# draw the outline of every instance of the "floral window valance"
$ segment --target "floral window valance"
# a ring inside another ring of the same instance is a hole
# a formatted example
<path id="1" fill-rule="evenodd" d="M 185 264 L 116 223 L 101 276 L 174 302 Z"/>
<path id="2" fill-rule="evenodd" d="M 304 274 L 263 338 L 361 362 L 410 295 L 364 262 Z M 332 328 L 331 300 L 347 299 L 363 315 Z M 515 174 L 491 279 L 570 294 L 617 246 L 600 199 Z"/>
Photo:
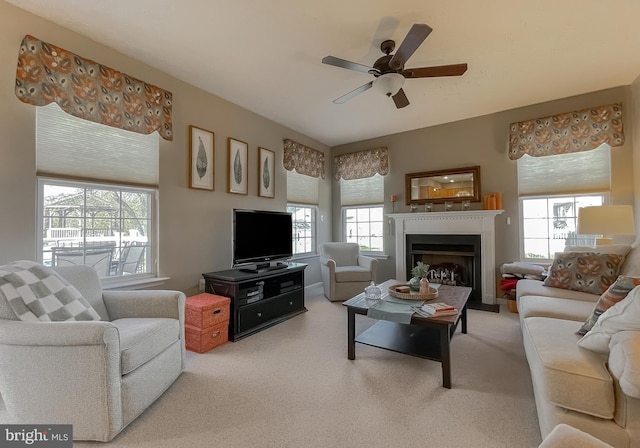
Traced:
<path id="1" fill-rule="evenodd" d="M 26 103 L 38 106 L 42 106 L 55 102 L 67 113 L 86 120 L 143 134 L 149 134 L 157 130 L 164 139 L 173 141 L 172 124 L 172 93 L 65 50 L 27 35 L 21 43 L 17 64 L 15 93 L 20 100 Z"/>
<path id="2" fill-rule="evenodd" d="M 594 149 L 604 143 L 608 143 L 611 147 L 622 146 L 625 140 L 623 129 L 621 104 L 614 104 L 592 108 L 510 124 L 509 149 L 509 159 L 516 160 L 526 154 L 535 157 L 584 151 Z"/>
<path id="3" fill-rule="evenodd" d="M 334 176 L 336 181 L 343 179 L 347 180 L 360 179 L 371 177 L 376 174 L 387 175 L 389 171 L 388 151 L 386 147 L 377 148 L 334 156 Z"/>
<path id="4" fill-rule="evenodd" d="M 284 139 L 283 165 L 286 170 L 291 171 L 295 169 L 297 173 L 317 178 L 325 178 L 325 156 L 322 152 L 288 139 Z"/>

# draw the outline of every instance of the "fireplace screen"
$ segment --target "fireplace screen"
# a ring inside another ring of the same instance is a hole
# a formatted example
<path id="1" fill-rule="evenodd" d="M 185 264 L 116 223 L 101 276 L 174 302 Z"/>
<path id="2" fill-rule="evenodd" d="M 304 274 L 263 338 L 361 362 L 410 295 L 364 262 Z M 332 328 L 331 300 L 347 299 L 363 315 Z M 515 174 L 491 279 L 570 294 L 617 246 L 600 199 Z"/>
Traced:
<path id="1" fill-rule="evenodd" d="M 473 289 L 470 299 L 481 301 L 481 239 L 480 235 L 416 235 L 412 234 L 406 236 L 407 242 L 407 278 L 411 278 L 411 269 L 420 261 L 429 265 L 428 278 L 429 282 L 458 286 L 466 286 Z"/>

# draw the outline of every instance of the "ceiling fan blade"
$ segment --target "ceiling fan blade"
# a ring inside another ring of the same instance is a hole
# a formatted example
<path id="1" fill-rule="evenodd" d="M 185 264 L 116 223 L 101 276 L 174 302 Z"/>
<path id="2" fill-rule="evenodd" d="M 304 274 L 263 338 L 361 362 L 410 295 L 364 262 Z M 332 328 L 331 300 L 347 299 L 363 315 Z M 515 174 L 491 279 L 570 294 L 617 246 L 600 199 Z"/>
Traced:
<path id="1" fill-rule="evenodd" d="M 396 94 L 392 96 L 393 100 L 395 104 L 398 109 L 408 106 L 410 104 L 409 101 L 404 92 L 401 88 Z"/>
<path id="2" fill-rule="evenodd" d="M 404 70 L 400 73 L 406 78 L 421 78 L 432 77 L 455 76 L 459 76 L 465 73 L 467 69 L 467 63 L 457 64 L 429 67 L 413 68 Z"/>
<path id="3" fill-rule="evenodd" d="M 371 67 L 332 56 L 327 56 L 322 59 L 322 63 L 338 67 L 370 74 L 379 73 L 379 71 Z"/>
<path id="4" fill-rule="evenodd" d="M 342 104 L 363 92 L 369 89 L 373 86 L 373 81 L 363 85 L 344 95 L 332 101 L 335 103 L 338 104 Z"/>
<path id="5" fill-rule="evenodd" d="M 407 61 L 413 54 L 431 32 L 432 28 L 425 24 L 414 24 L 392 58 L 389 62 L 389 65 L 392 69 L 397 70 L 403 67 Z"/>

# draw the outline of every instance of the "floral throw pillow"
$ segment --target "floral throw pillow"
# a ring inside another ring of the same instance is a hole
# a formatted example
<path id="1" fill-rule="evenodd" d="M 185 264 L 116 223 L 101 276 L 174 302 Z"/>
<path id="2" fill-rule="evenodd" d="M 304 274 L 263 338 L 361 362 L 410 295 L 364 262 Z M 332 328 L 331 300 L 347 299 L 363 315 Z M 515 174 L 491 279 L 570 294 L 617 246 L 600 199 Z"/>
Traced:
<path id="1" fill-rule="evenodd" d="M 625 257 L 617 254 L 607 254 L 591 252 L 562 252 L 556 254 L 548 275 L 544 282 L 544 286 L 548 286 L 600 295 L 604 293 L 610 285 L 615 282 Z"/>
<path id="2" fill-rule="evenodd" d="M 598 319 L 604 312 L 615 304 L 624 299 L 635 287 L 640 285 L 640 278 L 620 275 L 612 285 L 602 294 L 597 302 L 591 315 L 576 333 L 580 335 L 584 335 L 592 329 Z"/>

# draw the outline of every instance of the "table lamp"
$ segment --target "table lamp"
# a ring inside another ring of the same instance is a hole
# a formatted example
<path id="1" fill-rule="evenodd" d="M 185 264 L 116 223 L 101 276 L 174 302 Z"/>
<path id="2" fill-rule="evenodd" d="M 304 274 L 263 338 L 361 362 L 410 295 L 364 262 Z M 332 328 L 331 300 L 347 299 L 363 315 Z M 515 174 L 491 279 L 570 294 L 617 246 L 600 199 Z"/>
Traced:
<path id="1" fill-rule="evenodd" d="M 612 235 L 635 235 L 635 230 L 633 213 L 633 209 L 631 205 L 605 205 L 601 206 L 593 206 L 578 208 L 577 234 L 603 235 L 601 238 L 596 238 L 595 246 L 613 244 L 613 240 Z"/>

